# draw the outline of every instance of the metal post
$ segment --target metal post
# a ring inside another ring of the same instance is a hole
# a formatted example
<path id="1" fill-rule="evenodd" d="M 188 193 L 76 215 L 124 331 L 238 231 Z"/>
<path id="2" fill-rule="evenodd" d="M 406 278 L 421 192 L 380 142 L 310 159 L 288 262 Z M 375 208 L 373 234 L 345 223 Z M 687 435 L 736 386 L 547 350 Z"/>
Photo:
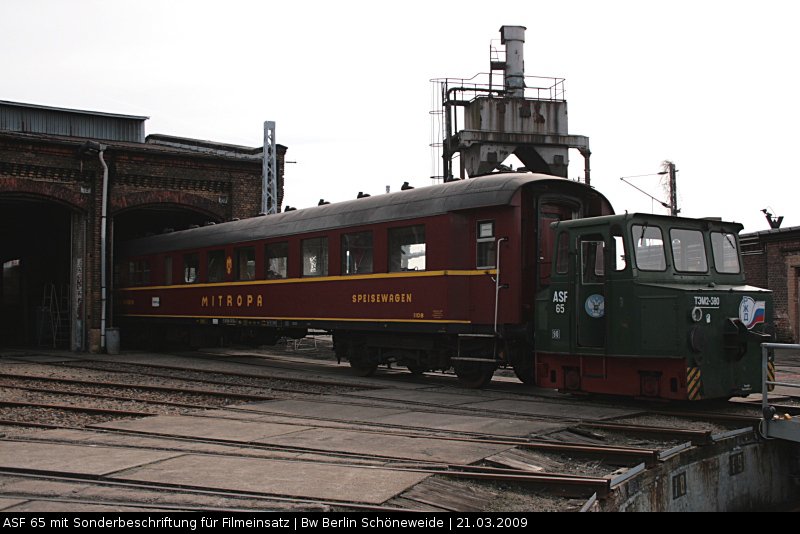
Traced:
<path id="1" fill-rule="evenodd" d="M 670 208 L 671 216 L 675 217 L 678 215 L 679 211 L 677 204 L 677 197 L 676 174 L 675 164 L 670 161 L 668 165 L 669 175 L 670 203 Z"/>
<path id="2" fill-rule="evenodd" d="M 275 132 L 277 124 L 273 121 L 264 121 L 264 137 L 262 177 L 262 197 L 261 212 L 267 214 L 274 214 L 278 212 L 277 175 L 276 150 Z"/>

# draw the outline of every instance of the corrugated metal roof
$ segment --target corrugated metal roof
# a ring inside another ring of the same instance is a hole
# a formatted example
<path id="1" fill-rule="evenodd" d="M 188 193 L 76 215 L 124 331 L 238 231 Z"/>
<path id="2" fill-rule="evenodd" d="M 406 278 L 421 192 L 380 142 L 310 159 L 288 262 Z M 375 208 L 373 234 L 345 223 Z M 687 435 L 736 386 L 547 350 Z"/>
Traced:
<path id="1" fill-rule="evenodd" d="M 146 140 L 144 122 L 148 117 L 69 109 L 6 101 L 0 101 L 0 130 L 15 132 L 69 136 L 114 141 L 121 141 L 142 143 Z"/>

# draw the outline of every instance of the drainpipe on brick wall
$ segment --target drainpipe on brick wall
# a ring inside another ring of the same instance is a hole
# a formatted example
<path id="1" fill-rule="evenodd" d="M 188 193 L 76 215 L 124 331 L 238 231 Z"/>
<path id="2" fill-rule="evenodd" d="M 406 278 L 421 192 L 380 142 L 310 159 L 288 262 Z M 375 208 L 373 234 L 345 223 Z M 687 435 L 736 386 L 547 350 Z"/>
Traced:
<path id="1" fill-rule="evenodd" d="M 106 346 L 106 326 L 107 304 L 107 219 L 108 189 L 108 180 L 109 176 L 108 167 L 104 159 L 104 152 L 108 147 L 95 141 L 87 141 L 79 148 L 79 154 L 84 154 L 96 151 L 103 169 L 102 199 L 101 214 L 100 245 L 101 245 L 100 262 L 101 306 L 100 345 L 100 351 L 104 350 Z"/>

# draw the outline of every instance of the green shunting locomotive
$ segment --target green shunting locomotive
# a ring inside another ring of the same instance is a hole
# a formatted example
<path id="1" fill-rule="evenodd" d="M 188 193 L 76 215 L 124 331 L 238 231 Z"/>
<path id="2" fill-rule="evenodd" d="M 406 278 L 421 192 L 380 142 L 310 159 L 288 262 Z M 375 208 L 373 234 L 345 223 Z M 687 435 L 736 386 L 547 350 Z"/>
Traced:
<path id="1" fill-rule="evenodd" d="M 724 398 L 761 392 L 761 343 L 772 338 L 773 301 L 770 291 L 746 285 L 738 242 L 739 224 L 706 219 L 695 219 L 639 214 L 623 214 L 557 222 L 551 225 L 557 235 L 550 286 L 537 295 L 536 332 L 536 378 L 538 385 L 562 390 L 681 400 Z"/>

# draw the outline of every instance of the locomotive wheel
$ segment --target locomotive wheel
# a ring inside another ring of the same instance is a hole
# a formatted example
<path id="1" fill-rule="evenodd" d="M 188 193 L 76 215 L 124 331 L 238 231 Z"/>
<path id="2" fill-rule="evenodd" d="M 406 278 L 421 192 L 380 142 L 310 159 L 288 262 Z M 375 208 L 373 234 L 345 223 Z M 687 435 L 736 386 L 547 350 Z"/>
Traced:
<path id="1" fill-rule="evenodd" d="M 513 369 L 515 374 L 520 381 L 528 385 L 535 385 L 535 379 L 533 367 L 530 365 L 525 364 L 521 364 L 513 367 Z"/>
<path id="2" fill-rule="evenodd" d="M 368 377 L 373 375 L 377 369 L 377 363 L 372 363 L 367 361 L 355 360 L 350 360 L 350 365 L 353 371 L 356 376 L 364 377 Z"/>
<path id="3" fill-rule="evenodd" d="M 476 389 L 481 388 L 489 384 L 492 378 L 494 371 L 494 367 L 483 367 L 470 366 L 466 367 L 456 367 L 455 372 L 460 383 L 467 388 Z"/>

